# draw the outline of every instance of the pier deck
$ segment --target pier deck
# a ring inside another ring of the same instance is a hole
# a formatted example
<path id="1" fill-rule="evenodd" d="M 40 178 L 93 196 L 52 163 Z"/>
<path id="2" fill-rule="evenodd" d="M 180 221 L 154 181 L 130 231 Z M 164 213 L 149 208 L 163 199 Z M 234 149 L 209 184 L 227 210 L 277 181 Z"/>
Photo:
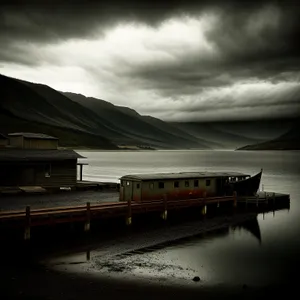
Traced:
<path id="1" fill-rule="evenodd" d="M 131 217 L 140 214 L 154 212 L 160 213 L 163 219 L 167 219 L 167 212 L 177 210 L 196 207 L 200 207 L 202 215 L 205 215 L 208 206 L 213 206 L 216 208 L 229 204 L 232 208 L 240 207 L 244 208 L 250 206 L 249 209 L 254 207 L 262 206 L 263 210 L 270 209 L 270 207 L 275 207 L 276 203 L 290 203 L 289 195 L 266 192 L 260 193 L 255 197 L 242 197 L 232 196 L 212 197 L 192 199 L 172 200 L 163 199 L 159 201 L 144 202 L 140 203 L 128 201 L 129 202 L 118 202 L 116 196 L 119 194 L 115 192 L 110 199 L 115 201 L 106 201 L 102 199 L 101 203 L 86 201 L 84 205 L 82 197 L 79 205 L 54 205 L 46 207 L 30 207 L 28 204 L 25 208 L 19 209 L 8 209 L 0 211 L 0 228 L 25 228 L 25 240 L 30 236 L 30 228 L 33 227 L 65 223 L 84 222 L 85 231 L 89 230 L 92 219 L 103 219 L 119 217 L 123 217 L 126 221 L 127 225 L 131 224 Z M 85 195 L 90 192 L 78 192 L 77 194 Z M 99 197 L 106 193 L 100 192 L 96 192 Z M 66 192 L 65 196 L 68 197 L 70 194 Z M 37 195 L 35 199 L 40 199 Z"/>

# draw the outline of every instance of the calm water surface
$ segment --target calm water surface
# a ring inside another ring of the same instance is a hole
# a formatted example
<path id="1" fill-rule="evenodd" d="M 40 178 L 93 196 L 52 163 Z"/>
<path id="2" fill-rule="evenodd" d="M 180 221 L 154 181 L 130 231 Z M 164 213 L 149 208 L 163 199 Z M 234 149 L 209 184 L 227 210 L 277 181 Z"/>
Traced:
<path id="1" fill-rule="evenodd" d="M 190 270 L 199 275 L 205 284 L 214 284 L 219 283 L 228 284 L 245 283 L 255 285 L 261 285 L 287 282 L 295 278 L 295 274 L 299 273 L 300 233 L 300 191 L 299 187 L 300 173 L 299 163 L 300 152 L 286 151 L 274 151 L 258 152 L 252 151 L 162 151 L 136 152 L 101 152 L 88 151 L 79 153 L 87 157 L 88 166 L 84 170 L 84 179 L 99 181 L 118 181 L 119 177 L 132 173 L 166 172 L 189 171 L 234 171 L 255 174 L 263 167 L 262 188 L 267 191 L 291 194 L 291 205 L 289 210 L 283 210 L 257 216 L 258 225 L 261 235 L 260 239 L 245 228 L 228 228 L 218 233 L 210 233 L 203 236 L 143 255 L 143 261 L 152 262 L 156 264 L 173 265 L 173 271 L 177 266 L 179 275 L 187 278 L 191 275 Z M 145 274 L 158 277 L 159 271 L 152 273 L 144 270 L 133 270 L 132 273 Z M 163 274 L 167 276 L 166 269 Z"/>

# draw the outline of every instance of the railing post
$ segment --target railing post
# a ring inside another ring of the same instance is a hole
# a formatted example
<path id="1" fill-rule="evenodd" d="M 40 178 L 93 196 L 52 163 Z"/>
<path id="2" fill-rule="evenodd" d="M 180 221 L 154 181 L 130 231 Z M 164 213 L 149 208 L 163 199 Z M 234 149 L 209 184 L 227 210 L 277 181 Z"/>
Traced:
<path id="1" fill-rule="evenodd" d="M 132 221 L 132 217 L 131 204 L 131 197 L 128 201 L 127 217 L 126 218 L 126 225 L 131 225 Z"/>
<path id="2" fill-rule="evenodd" d="M 201 212 L 203 216 L 204 214 L 204 217 L 207 213 L 207 205 L 205 204 L 202 208 Z"/>
<path id="3" fill-rule="evenodd" d="M 31 222 L 30 211 L 30 206 L 26 206 L 26 214 L 25 219 L 26 217 L 25 223 L 26 221 L 25 226 L 24 239 L 27 240 L 29 240 L 31 236 L 30 229 Z"/>
<path id="4" fill-rule="evenodd" d="M 162 218 L 163 220 L 167 220 L 167 196 L 165 193 L 163 198 L 164 204 L 164 210 L 162 214 Z"/>
<path id="5" fill-rule="evenodd" d="M 207 207 L 206 203 L 207 193 L 205 190 L 203 194 L 203 199 L 204 205 L 201 210 L 201 213 L 204 217 L 207 213 Z"/>
<path id="6" fill-rule="evenodd" d="M 90 202 L 87 202 L 87 210 L 86 219 L 87 217 L 84 227 L 84 231 L 90 231 L 90 219 L 91 215 L 90 210 Z"/>

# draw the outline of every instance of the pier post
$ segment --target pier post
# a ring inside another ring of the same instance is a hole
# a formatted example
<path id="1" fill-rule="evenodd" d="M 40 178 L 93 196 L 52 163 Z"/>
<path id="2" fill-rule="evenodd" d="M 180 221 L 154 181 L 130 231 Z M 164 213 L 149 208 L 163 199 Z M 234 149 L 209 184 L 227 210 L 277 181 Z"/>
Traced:
<path id="1" fill-rule="evenodd" d="M 131 204 L 131 199 L 132 198 L 128 199 L 128 206 L 126 220 L 126 225 L 131 225 L 132 221 L 132 217 Z"/>
<path id="2" fill-rule="evenodd" d="M 164 210 L 162 214 L 162 218 L 163 220 L 167 220 L 167 196 L 165 193 L 163 198 L 164 204 Z"/>
<path id="3" fill-rule="evenodd" d="M 84 226 L 84 231 L 88 232 L 89 230 L 90 232 L 90 214 L 91 216 L 90 211 L 90 202 L 87 202 L 87 213 L 86 215 L 87 219 Z"/>
<path id="4" fill-rule="evenodd" d="M 25 227 L 24 238 L 25 240 L 29 240 L 31 235 L 30 232 L 30 225 L 31 221 L 30 212 L 30 206 L 26 206 L 26 217 L 25 215 L 26 220 L 25 223 L 26 221 Z"/>
<path id="5" fill-rule="evenodd" d="M 233 206 L 234 208 L 237 207 L 237 193 L 235 190 L 233 193 L 233 198 L 234 198 L 233 202 Z"/>
<path id="6" fill-rule="evenodd" d="M 204 205 L 202 208 L 201 212 L 203 216 L 204 214 L 204 217 L 207 213 L 207 205 Z"/>
<path id="7" fill-rule="evenodd" d="M 82 174 L 83 176 L 83 166 L 84 165 L 80 164 L 80 180 L 81 182 L 83 178 Z"/>

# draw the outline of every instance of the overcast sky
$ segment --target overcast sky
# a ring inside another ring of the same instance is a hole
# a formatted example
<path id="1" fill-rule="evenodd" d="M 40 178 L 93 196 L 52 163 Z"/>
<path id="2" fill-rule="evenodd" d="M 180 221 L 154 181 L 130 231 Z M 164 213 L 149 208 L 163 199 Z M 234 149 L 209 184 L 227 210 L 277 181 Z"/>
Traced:
<path id="1" fill-rule="evenodd" d="M 300 4 L 296 1 L 201 1 L 201 5 L 189 0 L 181 1 L 136 1 L 128 0 L 122 2 L 111 0 L 104 4 L 99 1 L 45 1 L 8 1 L 6 5 L 1 4 L 0 13 L 0 73 L 30 81 L 44 83 L 58 90 L 78 93 L 103 99 L 118 105 L 124 105 L 135 109 L 142 114 L 148 114 L 170 121 L 199 121 L 245 119 L 292 116 L 300 112 L 300 38 Z"/>

